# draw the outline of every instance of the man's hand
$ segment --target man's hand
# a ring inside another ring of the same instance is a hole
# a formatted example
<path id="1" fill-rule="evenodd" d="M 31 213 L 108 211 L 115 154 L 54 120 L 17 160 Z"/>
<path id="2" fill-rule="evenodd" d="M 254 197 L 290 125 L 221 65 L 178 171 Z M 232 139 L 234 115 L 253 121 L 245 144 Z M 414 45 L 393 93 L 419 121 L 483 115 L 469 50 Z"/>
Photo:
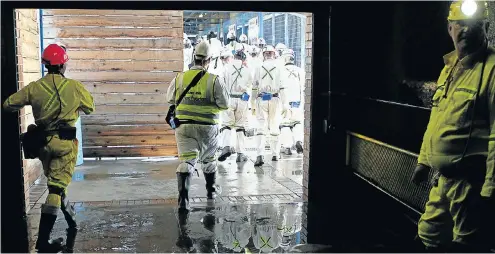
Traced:
<path id="1" fill-rule="evenodd" d="M 425 182 L 428 178 L 429 173 L 431 169 L 431 168 L 427 166 L 422 164 L 418 164 L 415 169 L 411 178 L 411 180 L 414 184 L 418 185 L 421 183 Z"/>
<path id="2" fill-rule="evenodd" d="M 252 115 L 255 116 L 256 116 L 256 111 L 253 107 L 251 110 L 252 111 Z"/>

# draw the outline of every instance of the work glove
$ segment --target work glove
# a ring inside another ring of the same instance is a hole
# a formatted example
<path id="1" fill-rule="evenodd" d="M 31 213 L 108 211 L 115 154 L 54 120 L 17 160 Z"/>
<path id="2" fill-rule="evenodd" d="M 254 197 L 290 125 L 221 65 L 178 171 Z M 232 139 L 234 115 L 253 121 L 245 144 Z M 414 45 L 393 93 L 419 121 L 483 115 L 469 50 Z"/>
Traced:
<path id="1" fill-rule="evenodd" d="M 415 169 L 411 178 L 411 180 L 414 184 L 418 185 L 421 183 L 425 182 L 428 178 L 431 168 L 430 167 L 423 164 L 417 164 L 417 165 Z"/>

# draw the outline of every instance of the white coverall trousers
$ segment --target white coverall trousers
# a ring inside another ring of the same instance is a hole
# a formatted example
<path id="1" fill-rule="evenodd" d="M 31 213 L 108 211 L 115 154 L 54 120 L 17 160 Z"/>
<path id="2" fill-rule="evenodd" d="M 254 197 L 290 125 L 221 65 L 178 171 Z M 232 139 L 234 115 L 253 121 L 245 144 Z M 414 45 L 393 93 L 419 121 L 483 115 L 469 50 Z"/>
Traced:
<path id="1" fill-rule="evenodd" d="M 248 125 L 249 101 L 243 101 L 239 98 L 231 98 L 231 105 L 229 109 L 221 112 L 222 126 L 223 129 L 222 134 L 222 144 L 224 147 L 232 145 L 231 136 L 232 138 L 232 131 L 236 131 L 237 142 L 236 143 L 236 151 L 239 153 L 245 153 L 245 137 L 244 132 Z"/>
<path id="2" fill-rule="evenodd" d="M 297 108 L 291 106 L 287 112 L 286 116 L 283 120 L 281 126 L 281 130 L 282 144 L 284 148 L 292 148 L 298 140 L 302 142 L 304 135 L 303 121 L 304 119 L 303 105 L 301 105 Z"/>
<path id="3" fill-rule="evenodd" d="M 176 140 L 179 156 L 180 164 L 178 167 L 176 172 L 185 173 L 193 173 L 195 169 L 194 167 L 197 162 L 204 173 L 215 173 L 217 169 L 216 157 L 215 154 L 217 149 L 219 129 L 217 125 L 181 124 L 175 131 Z"/>
<path id="4" fill-rule="evenodd" d="M 265 101 L 258 97 L 256 103 L 256 113 L 259 124 L 260 130 L 258 133 L 259 136 L 257 146 L 257 156 L 262 156 L 265 149 L 265 139 L 267 135 L 269 137 L 270 147 L 273 156 L 277 156 L 277 159 L 280 155 L 280 149 L 281 145 L 280 134 L 280 125 L 282 121 L 282 100 L 278 97 L 273 97 L 271 100 Z"/>

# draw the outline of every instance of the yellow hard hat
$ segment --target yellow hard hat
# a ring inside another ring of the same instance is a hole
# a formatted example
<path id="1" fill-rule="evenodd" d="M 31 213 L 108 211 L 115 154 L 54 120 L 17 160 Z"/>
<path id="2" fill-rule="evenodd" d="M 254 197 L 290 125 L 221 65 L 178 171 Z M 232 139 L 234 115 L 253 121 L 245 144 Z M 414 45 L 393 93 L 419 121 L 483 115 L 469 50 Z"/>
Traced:
<path id="1" fill-rule="evenodd" d="M 488 11 L 488 5 L 486 1 L 463 0 L 465 1 L 456 1 L 451 4 L 448 19 L 449 21 L 468 20 L 472 20 L 479 19 L 477 20 L 487 19 L 489 14 Z"/>

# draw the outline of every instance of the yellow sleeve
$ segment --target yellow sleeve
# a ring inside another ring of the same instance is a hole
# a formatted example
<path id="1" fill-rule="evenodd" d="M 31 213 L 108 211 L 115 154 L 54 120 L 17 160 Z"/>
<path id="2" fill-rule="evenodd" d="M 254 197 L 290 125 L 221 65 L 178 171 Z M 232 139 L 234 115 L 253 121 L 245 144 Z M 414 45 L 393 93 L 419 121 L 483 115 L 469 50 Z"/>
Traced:
<path id="1" fill-rule="evenodd" d="M 28 84 L 30 85 L 24 87 L 20 90 L 17 92 L 13 94 L 3 103 L 3 109 L 9 112 L 14 112 L 19 110 L 23 107 L 27 105 L 30 105 L 30 87 L 32 83 Z"/>
<path id="2" fill-rule="evenodd" d="M 489 121 L 490 131 L 488 145 L 487 170 L 484 184 L 481 192 L 481 196 L 492 198 L 494 193 L 495 185 L 495 175 L 494 177 L 495 169 L 495 69 L 493 69 L 490 78 L 488 85 L 488 101 Z"/>
<path id="3" fill-rule="evenodd" d="M 87 115 L 91 114 L 95 109 L 93 96 L 90 93 L 82 84 L 78 82 L 77 84 L 78 90 L 80 97 L 80 104 L 79 109 L 80 109 Z"/>

